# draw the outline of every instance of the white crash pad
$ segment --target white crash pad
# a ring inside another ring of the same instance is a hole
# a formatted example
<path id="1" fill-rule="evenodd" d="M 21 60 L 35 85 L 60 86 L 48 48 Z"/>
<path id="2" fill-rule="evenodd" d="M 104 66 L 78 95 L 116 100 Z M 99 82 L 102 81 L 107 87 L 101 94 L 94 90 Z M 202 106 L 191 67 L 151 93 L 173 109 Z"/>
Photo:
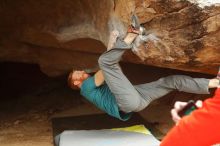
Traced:
<path id="1" fill-rule="evenodd" d="M 93 130 L 71 130 L 65 131 L 56 137 L 56 142 L 57 146 L 159 146 L 160 142 L 142 125 L 138 125 L 130 127 L 113 129 Z"/>

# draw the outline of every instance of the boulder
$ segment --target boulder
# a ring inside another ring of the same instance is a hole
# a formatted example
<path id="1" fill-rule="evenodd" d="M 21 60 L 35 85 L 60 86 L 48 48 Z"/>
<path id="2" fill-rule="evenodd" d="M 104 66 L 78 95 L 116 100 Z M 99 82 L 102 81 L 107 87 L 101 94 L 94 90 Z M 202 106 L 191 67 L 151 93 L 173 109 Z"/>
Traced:
<path id="1" fill-rule="evenodd" d="M 140 49 L 134 54 L 128 51 L 123 58 L 123 61 L 141 64 L 151 65 L 161 67 L 212 74 L 216 74 L 217 70 L 220 65 L 220 6 L 216 0 L 211 1 L 209 0 L 188 0 L 183 1 L 177 0 L 80 0 L 65 0 L 61 1 L 57 0 L 42 0 L 34 1 L 30 0 L 10 1 L 5 0 L 0 3 L 0 62 L 21 62 L 38 64 L 43 72 L 50 76 L 58 76 L 66 73 L 73 69 L 80 69 L 91 68 L 97 65 L 97 60 L 101 53 L 105 51 L 108 42 L 109 32 L 115 28 L 120 29 L 121 36 L 126 35 L 126 29 L 130 23 L 130 18 L 134 13 L 139 17 L 140 21 L 147 31 L 147 35 L 154 36 L 146 44 L 146 48 Z"/>

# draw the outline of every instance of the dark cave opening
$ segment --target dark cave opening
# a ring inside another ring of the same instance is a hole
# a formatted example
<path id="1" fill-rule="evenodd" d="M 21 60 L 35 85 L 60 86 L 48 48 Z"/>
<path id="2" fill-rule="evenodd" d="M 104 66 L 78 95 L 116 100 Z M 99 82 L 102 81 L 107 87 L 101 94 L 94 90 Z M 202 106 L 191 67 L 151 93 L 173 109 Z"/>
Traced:
<path id="1" fill-rule="evenodd" d="M 55 79 L 50 78 L 41 72 L 39 66 L 35 64 L 17 63 L 6 62 L 2 62 L 0 65 L 1 70 L 0 74 L 1 78 L 2 76 L 0 84 L 1 94 L 1 98 L 7 100 L 5 99 L 12 98 L 17 98 L 29 90 L 32 90 L 37 87 L 40 86 L 45 83 L 53 80 Z"/>

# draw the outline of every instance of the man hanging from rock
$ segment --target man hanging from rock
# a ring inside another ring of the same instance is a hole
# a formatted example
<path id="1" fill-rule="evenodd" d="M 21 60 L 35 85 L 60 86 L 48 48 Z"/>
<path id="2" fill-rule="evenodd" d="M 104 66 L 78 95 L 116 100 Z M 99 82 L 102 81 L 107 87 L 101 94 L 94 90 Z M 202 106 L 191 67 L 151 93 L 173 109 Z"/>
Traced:
<path id="1" fill-rule="evenodd" d="M 74 71 L 69 74 L 68 82 L 71 88 L 78 88 L 81 90 L 81 94 L 88 100 L 100 109 L 104 111 L 109 115 L 124 121 L 128 120 L 133 112 L 138 112 L 142 110 L 148 106 L 152 101 L 157 99 L 175 90 L 191 93 L 200 94 L 209 94 L 209 88 L 216 88 L 219 83 L 219 79 L 192 78 L 188 76 L 182 75 L 174 75 L 166 77 L 161 78 L 158 80 L 153 82 L 137 85 L 132 85 L 131 83 L 123 73 L 119 65 L 119 62 L 124 52 L 130 49 L 137 49 L 144 46 L 145 42 L 153 37 L 141 34 L 139 30 L 131 26 L 128 32 L 124 39 L 120 39 L 120 35 L 118 31 L 114 30 L 111 34 L 108 49 L 108 51 L 104 52 L 100 57 L 98 61 L 100 69 L 95 75 L 91 76 L 84 71 Z"/>

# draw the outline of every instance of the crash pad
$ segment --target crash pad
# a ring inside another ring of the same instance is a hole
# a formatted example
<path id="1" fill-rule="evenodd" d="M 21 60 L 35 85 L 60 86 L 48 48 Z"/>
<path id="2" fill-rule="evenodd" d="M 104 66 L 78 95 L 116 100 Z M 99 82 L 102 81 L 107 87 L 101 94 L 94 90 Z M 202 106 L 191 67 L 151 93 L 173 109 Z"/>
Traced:
<path id="1" fill-rule="evenodd" d="M 146 127 L 152 127 L 152 125 L 146 121 L 140 116 L 138 114 L 134 114 L 131 119 L 125 122 L 111 117 L 105 114 L 97 114 L 93 115 L 85 115 L 81 116 L 65 117 L 53 118 L 52 121 L 54 138 L 56 137 L 57 146 L 75 146 L 73 145 L 82 146 L 107 146 L 111 145 L 118 146 L 130 146 L 128 145 L 136 146 L 134 145 L 143 146 L 159 146 L 159 141 L 151 133 Z"/>

